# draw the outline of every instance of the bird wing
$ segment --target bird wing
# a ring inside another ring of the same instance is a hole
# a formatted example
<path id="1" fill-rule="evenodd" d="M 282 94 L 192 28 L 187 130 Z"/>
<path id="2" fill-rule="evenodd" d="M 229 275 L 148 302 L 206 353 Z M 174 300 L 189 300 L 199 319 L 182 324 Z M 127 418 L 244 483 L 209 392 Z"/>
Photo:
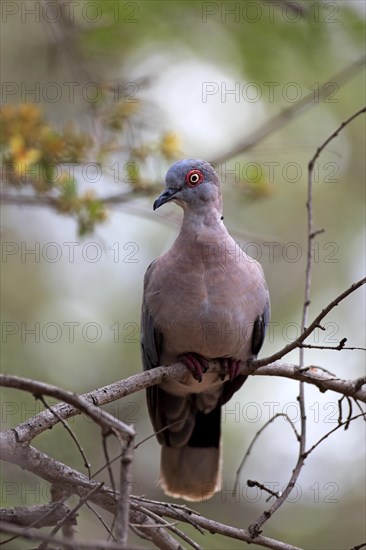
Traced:
<path id="1" fill-rule="evenodd" d="M 254 323 L 252 337 L 251 350 L 254 359 L 257 356 L 263 344 L 270 316 L 270 305 L 269 296 L 268 294 L 266 304 L 262 314 L 257 317 Z M 231 381 L 226 381 L 223 388 L 221 403 L 222 405 L 229 401 L 233 394 L 240 389 L 248 377 L 244 375 L 239 375 Z"/>
<path id="2" fill-rule="evenodd" d="M 169 393 L 160 388 L 157 384 L 146 389 L 148 411 L 158 440 L 160 444 L 181 446 L 187 443 L 192 433 L 195 421 L 195 416 L 191 401 L 185 397 L 180 397 Z M 144 370 L 148 370 L 159 365 L 163 346 L 163 335 L 157 326 L 146 302 L 145 296 L 145 292 L 150 280 L 154 277 L 154 273 L 159 257 L 148 266 L 144 280 L 144 296 L 142 305 L 141 322 L 141 349 L 143 366 Z"/>
<path id="3" fill-rule="evenodd" d="M 144 291 L 141 315 L 141 352 L 144 371 L 158 366 L 159 361 L 159 357 L 162 345 L 162 335 L 155 325 L 154 320 L 147 306 L 145 296 L 145 291 L 151 275 L 154 269 L 154 265 L 157 262 L 157 258 L 148 266 L 144 279 Z M 156 385 L 146 389 L 148 410 L 155 432 L 157 432 L 164 427 L 162 417 L 160 413 L 160 408 L 158 405 L 160 388 Z M 157 437 L 160 443 L 164 443 L 164 434 L 158 434 Z"/>

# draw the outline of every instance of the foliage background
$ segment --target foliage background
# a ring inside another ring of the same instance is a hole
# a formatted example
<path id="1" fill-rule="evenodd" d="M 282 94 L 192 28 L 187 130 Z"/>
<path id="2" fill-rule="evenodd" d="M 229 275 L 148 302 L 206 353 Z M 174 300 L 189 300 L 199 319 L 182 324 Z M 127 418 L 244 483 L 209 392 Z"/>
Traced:
<path id="1" fill-rule="evenodd" d="M 151 202 L 163 184 L 165 172 L 175 158 L 203 158 L 213 161 L 275 115 L 294 104 L 294 92 L 303 97 L 362 56 L 364 49 L 364 2 L 296 2 L 299 11 L 292 11 L 287 2 L 77 1 L 65 25 L 50 4 L 32 1 L 2 2 L 1 100 L 14 108 L 3 115 L 2 153 L 4 162 L 59 163 L 64 171 L 54 186 L 45 181 L 41 187 L 18 184 L 7 177 L 3 190 L 13 189 L 20 196 L 61 197 L 57 207 L 3 205 L 2 210 L 2 371 L 43 380 L 81 393 L 140 371 L 138 331 L 143 275 L 150 261 L 171 246 L 179 226 L 180 213 L 173 204 L 152 215 Z M 366 94 L 363 70 L 329 96 L 322 98 L 250 150 L 221 164 L 226 224 L 236 239 L 262 262 L 272 296 L 272 324 L 262 355 L 272 353 L 297 335 L 302 304 L 305 257 L 305 205 L 307 165 L 317 146 L 346 118 L 362 106 Z M 365 451 L 364 426 L 361 421 L 327 440 L 307 462 L 292 498 L 265 527 L 265 534 L 312 550 L 345 549 L 365 539 Z M 253 436 L 269 417 L 270 406 L 296 417 L 296 384 L 285 379 L 250 379 L 223 411 L 224 491 L 208 502 L 193 506 L 201 513 L 244 528 L 266 507 L 265 496 L 245 487 L 248 478 L 283 487 L 295 462 L 296 444 L 287 425 L 280 419 L 260 439 L 240 480 L 240 499 L 230 496 L 236 470 Z M 314 188 L 315 224 L 327 230 L 316 239 L 319 245 L 314 266 L 312 315 L 363 274 L 365 257 L 364 122 L 362 118 L 350 125 L 329 147 L 319 161 L 319 179 Z M 360 290 L 328 316 L 325 333 L 319 334 L 319 342 L 334 346 L 344 336 L 349 346 L 364 346 L 364 299 Z M 48 502 L 48 485 L 11 466 L 2 466 L 2 505 Z M 306 388 L 310 444 L 336 425 L 338 414 L 337 396 Z M 134 466 L 135 492 L 161 500 L 162 494 L 157 485 L 159 448 L 153 437 L 137 449 Z M 308 351 L 307 362 L 322 366 L 346 379 L 364 374 L 363 351 Z M 61 425 L 37 439 L 40 448 L 72 466 L 82 469 L 82 461 Z M 41 408 L 30 396 L 11 391 L 2 391 L 3 428 L 16 425 Z M 135 424 L 141 440 L 151 433 L 143 394 L 108 408 L 124 420 Z M 95 472 L 104 462 L 97 429 L 85 419 L 71 419 Z M 84 510 L 78 520 L 81 538 L 102 537 L 103 527 Z M 207 548 L 239 548 L 241 543 L 209 535 L 196 537 Z M 128 192 L 128 201 L 108 204 L 107 220 L 99 198 Z M 100 161 L 101 171 L 83 172 L 83 166 Z M 29 142 L 20 143 L 16 136 L 25 134 L 25 124 L 29 124 Z M 128 161 L 138 163 L 139 177 L 129 171 Z M 257 89 L 263 96 L 255 102 L 246 93 Z M 39 109 L 45 117 L 38 127 L 34 124 Z M 36 328 L 39 322 L 40 339 L 26 330 Z M 86 213 L 87 225 L 80 223 L 80 212 Z M 66 243 L 74 243 L 74 261 Z M 277 243 L 272 256 L 268 241 Z M 229 175 L 239 167 L 241 178 Z M 70 337 L 70 323 L 75 323 L 74 337 Z M 240 89 L 239 98 L 227 91 Z M 23 120 L 16 109 L 23 105 Z M 267 163 L 275 163 L 272 176 Z M 62 91 L 55 101 L 53 90 Z M 72 82 L 76 93 L 68 95 Z M 296 362 L 297 353 L 287 359 Z M 15 13 L 4 11 L 7 4 Z M 20 548 L 18 540 L 10 548 Z M 56 262 L 54 252 L 62 253 Z"/>

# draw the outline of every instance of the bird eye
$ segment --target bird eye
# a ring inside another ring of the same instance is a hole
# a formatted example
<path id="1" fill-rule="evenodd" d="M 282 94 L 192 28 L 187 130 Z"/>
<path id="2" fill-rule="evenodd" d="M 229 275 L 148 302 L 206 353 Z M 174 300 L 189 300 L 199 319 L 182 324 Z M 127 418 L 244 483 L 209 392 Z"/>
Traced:
<path id="1" fill-rule="evenodd" d="M 194 187 L 200 184 L 204 179 L 204 177 L 201 171 L 197 169 L 189 171 L 186 175 L 186 180 L 187 184 L 191 187 Z"/>

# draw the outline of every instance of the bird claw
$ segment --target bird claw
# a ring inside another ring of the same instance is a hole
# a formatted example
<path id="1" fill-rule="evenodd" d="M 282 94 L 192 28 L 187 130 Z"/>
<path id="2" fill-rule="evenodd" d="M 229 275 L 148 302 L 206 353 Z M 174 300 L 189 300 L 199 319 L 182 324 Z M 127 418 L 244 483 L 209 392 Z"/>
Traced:
<path id="1" fill-rule="evenodd" d="M 208 361 L 203 357 L 198 354 L 187 353 L 178 357 L 178 360 L 184 363 L 187 367 L 193 376 L 198 382 L 202 382 L 202 378 L 204 373 L 208 370 Z"/>
<path id="2" fill-rule="evenodd" d="M 222 379 L 224 379 L 227 373 L 228 375 L 229 373 L 229 380 L 231 381 L 236 377 L 239 375 L 241 368 L 241 361 L 230 358 L 229 359 L 225 358 L 221 359 L 222 369 L 223 367 Z"/>

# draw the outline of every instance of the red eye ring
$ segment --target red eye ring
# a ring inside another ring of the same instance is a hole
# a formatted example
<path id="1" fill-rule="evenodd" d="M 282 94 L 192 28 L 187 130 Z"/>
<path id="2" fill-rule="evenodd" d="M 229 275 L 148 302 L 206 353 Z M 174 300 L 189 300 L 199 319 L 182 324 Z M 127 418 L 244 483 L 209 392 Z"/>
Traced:
<path id="1" fill-rule="evenodd" d="M 195 187 L 202 183 L 204 179 L 204 175 L 201 171 L 197 169 L 194 169 L 187 172 L 186 177 L 186 182 L 189 187 Z"/>

